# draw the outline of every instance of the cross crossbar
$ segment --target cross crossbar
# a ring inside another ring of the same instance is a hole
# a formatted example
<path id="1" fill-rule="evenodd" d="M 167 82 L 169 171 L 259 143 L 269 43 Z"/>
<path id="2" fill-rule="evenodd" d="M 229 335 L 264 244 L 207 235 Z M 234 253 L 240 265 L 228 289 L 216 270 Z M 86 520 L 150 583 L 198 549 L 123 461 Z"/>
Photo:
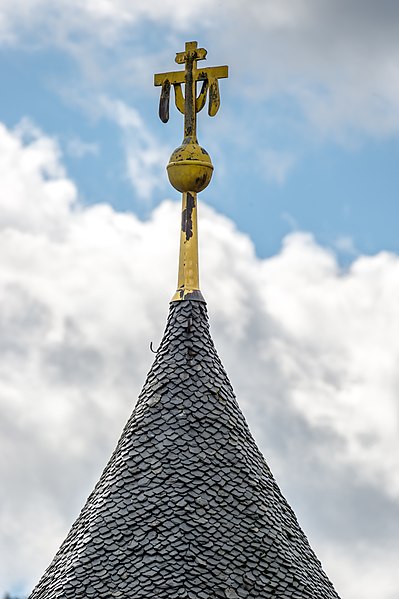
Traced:
<path id="1" fill-rule="evenodd" d="M 193 73 L 193 79 L 196 81 L 204 81 L 208 79 L 217 79 L 228 78 L 228 66 L 221 66 L 217 67 L 209 67 L 202 69 L 196 69 Z M 154 86 L 162 86 L 165 82 L 169 82 L 172 85 L 185 83 L 185 79 L 186 75 L 185 71 L 177 71 L 173 72 L 167 72 L 154 75 Z"/>
<path id="2" fill-rule="evenodd" d="M 154 85 L 162 87 L 159 110 L 159 116 L 163 122 L 168 122 L 169 116 L 170 88 L 174 86 L 176 107 L 184 114 L 184 137 L 196 140 L 196 115 L 205 105 L 207 96 L 209 96 L 209 107 L 208 112 L 210 116 L 214 116 L 218 111 L 220 103 L 218 80 L 228 77 L 228 67 L 224 66 L 201 68 L 197 68 L 197 61 L 206 59 L 207 50 L 197 47 L 197 42 L 186 42 L 185 50 L 176 54 L 175 61 L 179 64 L 185 64 L 185 70 L 162 73 L 154 75 Z M 197 98 L 197 82 L 202 82 L 202 87 L 199 95 Z M 185 95 L 183 98 L 182 85 L 185 84 Z"/>

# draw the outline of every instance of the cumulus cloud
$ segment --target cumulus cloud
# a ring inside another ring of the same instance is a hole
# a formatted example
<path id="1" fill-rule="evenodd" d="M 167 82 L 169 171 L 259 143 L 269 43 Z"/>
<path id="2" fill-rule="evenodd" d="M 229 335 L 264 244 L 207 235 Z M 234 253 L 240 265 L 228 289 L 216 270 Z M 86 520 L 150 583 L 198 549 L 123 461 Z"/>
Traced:
<path id="1" fill-rule="evenodd" d="M 0 273 L 1 321 L 1 436 L 4 449 L 2 456 L 2 527 L 4 543 L 0 569 L 1 586 L 37 575 L 37 555 L 56 531 L 58 536 L 65 526 L 64 516 L 69 502 L 77 509 L 75 490 L 86 486 L 87 475 L 93 484 L 98 472 L 97 459 L 104 460 L 104 438 L 109 439 L 108 452 L 132 406 L 151 359 L 148 343 L 159 338 L 167 310 L 168 286 L 157 281 L 155 276 L 145 282 L 143 274 L 160 271 L 160 278 L 174 280 L 174 259 L 169 261 L 155 252 L 151 222 L 141 223 L 134 217 L 116 213 L 108 206 L 96 206 L 88 210 L 79 206 L 76 188 L 65 175 L 56 143 L 24 125 L 11 134 L 2 126 L 0 130 L 1 227 L 0 244 L 4 263 Z M 173 237 L 159 214 L 159 240 L 166 238 L 167 251 L 173 253 Z M 18 558 L 7 549 L 10 539 L 18 540 Z M 64 498 L 57 507 L 56 495 Z M 108 429 L 113 430 L 112 439 L 108 437 Z M 94 277 L 97 283 L 86 285 Z M 103 312 L 104 301 L 109 309 Z M 50 534 L 43 536 L 42 528 Z"/>
<path id="2" fill-rule="evenodd" d="M 317 426 L 337 432 L 344 443 L 341 451 L 336 452 L 336 458 L 350 461 L 357 465 L 357 471 L 374 483 L 383 485 L 387 493 L 399 498 L 399 478 L 393 473 L 397 471 L 398 379 L 395 366 L 398 356 L 399 313 L 394 299 L 399 290 L 399 258 L 385 252 L 373 257 L 359 257 L 345 275 L 339 271 L 335 257 L 316 245 L 310 236 L 297 235 L 287 239 L 280 255 L 264 263 L 265 278 L 262 287 L 269 311 L 285 329 L 287 336 L 280 349 L 284 356 L 282 364 L 285 375 L 291 382 L 291 401 L 313 427 Z"/>
<path id="3" fill-rule="evenodd" d="M 179 208 L 175 202 L 164 201 L 145 222 L 105 205 L 81 206 L 75 184 L 66 175 L 58 145 L 26 121 L 12 132 L 0 126 L 0 327 L 0 448 L 1 504 L 0 588 L 28 590 L 44 570 L 98 477 L 129 414 L 152 361 L 149 342 L 159 343 L 176 278 Z M 340 271 L 335 256 L 304 233 L 291 233 L 277 255 L 265 260 L 257 259 L 250 239 L 237 231 L 232 222 L 203 204 L 200 210 L 202 288 L 208 301 L 214 339 L 258 442 L 342 596 L 351 599 L 392 599 L 399 589 L 394 577 L 399 504 L 398 395 L 399 319 L 396 300 L 399 292 L 399 257 L 385 252 L 373 257 L 359 256 L 347 272 Z M 367 563 L 367 585 L 352 584 Z"/>

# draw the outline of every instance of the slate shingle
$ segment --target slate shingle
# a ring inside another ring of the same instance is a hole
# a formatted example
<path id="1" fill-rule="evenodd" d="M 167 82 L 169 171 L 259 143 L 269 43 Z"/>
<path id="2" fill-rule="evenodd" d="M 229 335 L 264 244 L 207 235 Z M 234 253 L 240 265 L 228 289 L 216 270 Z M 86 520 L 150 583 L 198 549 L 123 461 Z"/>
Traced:
<path id="1" fill-rule="evenodd" d="M 282 495 L 263 457 L 257 448 L 235 398 L 232 388 L 211 340 L 205 303 L 192 301 L 172 302 L 164 337 L 135 408 L 99 481 L 54 559 L 29 599 L 150 599 L 219 599 L 339 599 L 297 522 L 295 515 Z"/>

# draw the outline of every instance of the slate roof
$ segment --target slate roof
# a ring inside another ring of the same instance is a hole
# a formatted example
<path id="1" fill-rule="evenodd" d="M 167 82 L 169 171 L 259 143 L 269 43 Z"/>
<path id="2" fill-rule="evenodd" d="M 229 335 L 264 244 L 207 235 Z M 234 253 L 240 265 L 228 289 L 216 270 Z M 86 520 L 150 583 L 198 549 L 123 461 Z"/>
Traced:
<path id="1" fill-rule="evenodd" d="M 164 337 L 139 399 L 114 452 L 99 481 L 54 559 L 30 597 L 34 599 L 181 599 L 236 599 L 240 598 L 329 599 L 338 598 L 255 443 L 237 403 L 232 388 L 211 340 L 205 303 L 193 301 L 172 302 Z"/>

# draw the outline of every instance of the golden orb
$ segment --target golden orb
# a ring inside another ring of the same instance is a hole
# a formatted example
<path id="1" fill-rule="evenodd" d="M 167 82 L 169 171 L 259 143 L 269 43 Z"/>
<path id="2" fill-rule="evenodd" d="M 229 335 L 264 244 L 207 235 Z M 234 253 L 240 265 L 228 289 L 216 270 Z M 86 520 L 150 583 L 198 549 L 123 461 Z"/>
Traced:
<path id="1" fill-rule="evenodd" d="M 212 177 L 213 167 L 210 156 L 206 150 L 199 146 L 197 142 L 190 140 L 175 149 L 170 158 L 169 164 L 167 166 L 167 172 L 171 185 L 180 192 L 194 192 L 198 193 L 207 187 Z"/>

